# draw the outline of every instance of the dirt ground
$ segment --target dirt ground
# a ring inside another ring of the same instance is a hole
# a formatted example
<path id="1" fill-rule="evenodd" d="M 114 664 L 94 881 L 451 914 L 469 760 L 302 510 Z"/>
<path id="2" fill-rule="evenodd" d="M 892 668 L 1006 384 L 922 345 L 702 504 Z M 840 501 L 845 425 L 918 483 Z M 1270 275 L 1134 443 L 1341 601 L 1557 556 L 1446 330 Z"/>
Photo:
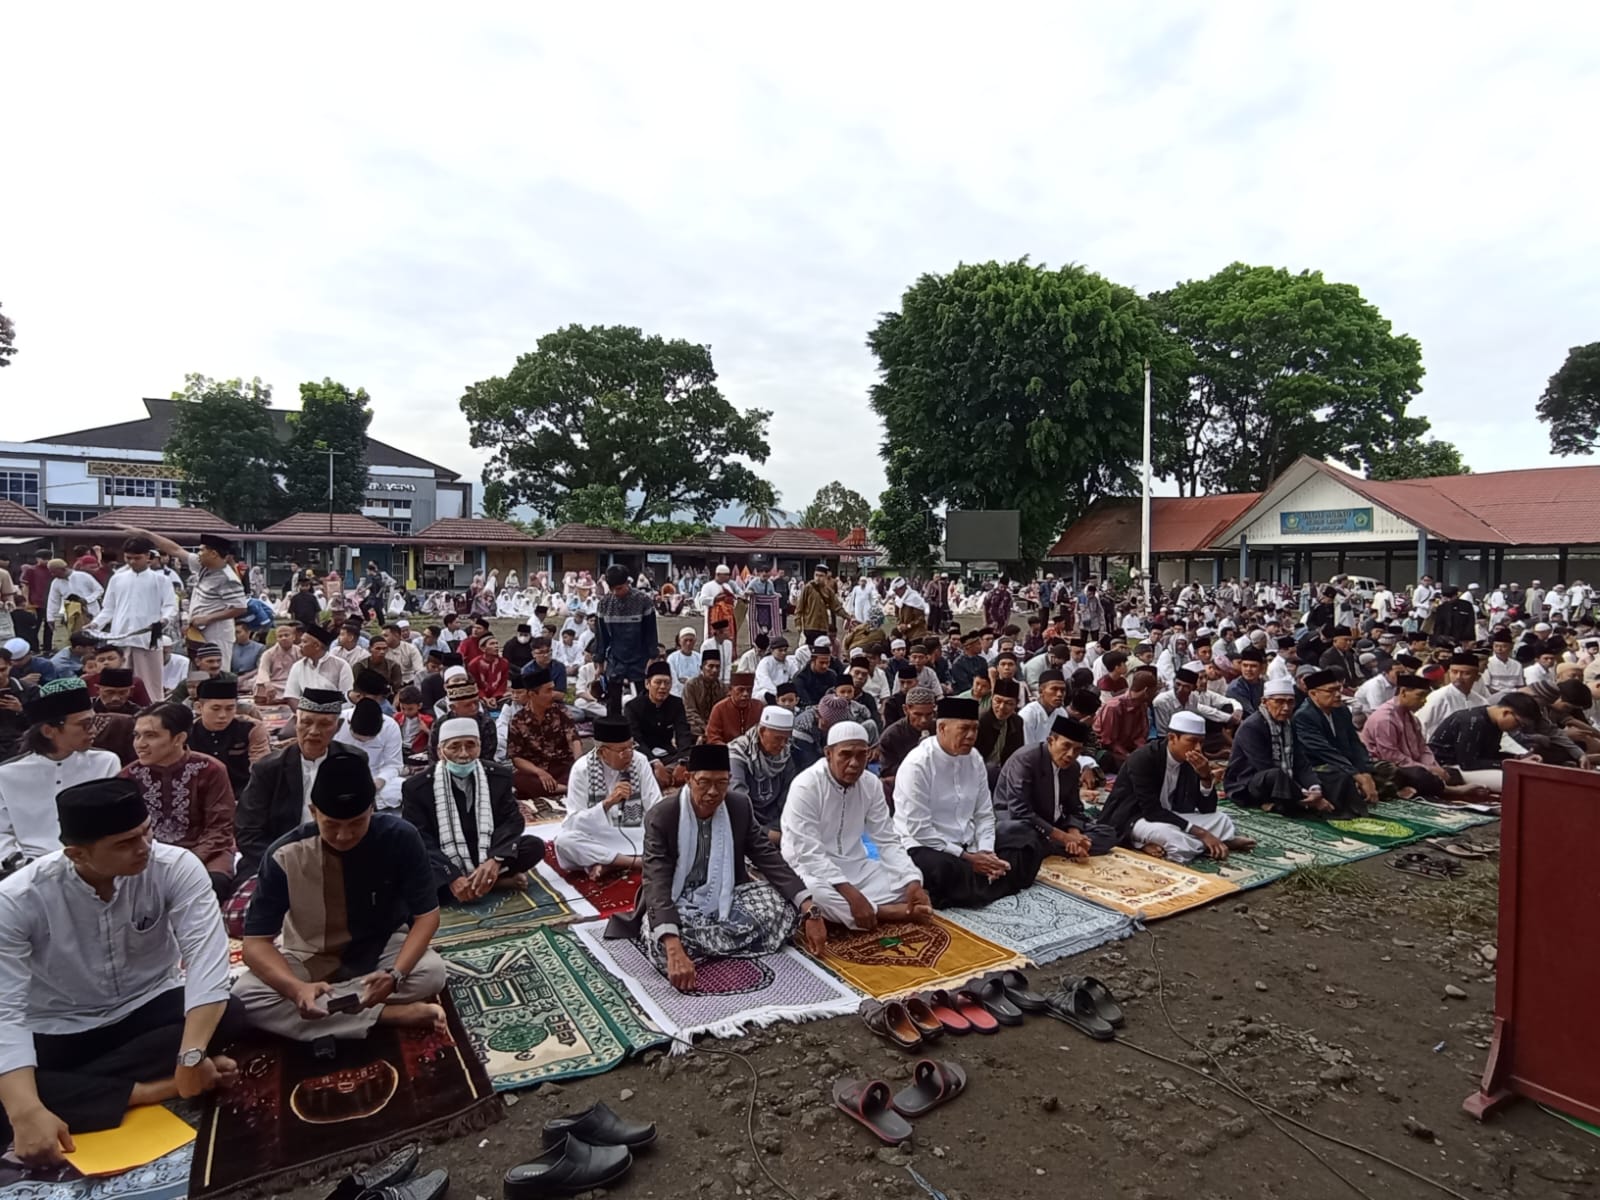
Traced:
<path id="1" fill-rule="evenodd" d="M 914 1141 L 892 1151 L 828 1106 L 832 1081 L 844 1075 L 907 1080 L 914 1059 L 868 1033 L 856 1017 L 775 1026 L 740 1040 L 703 1044 L 743 1052 L 759 1074 L 753 1149 L 745 1131 L 750 1074 L 737 1059 L 701 1052 L 671 1058 L 654 1051 L 607 1074 L 512 1095 L 507 1120 L 484 1133 L 425 1150 L 425 1166 L 449 1168 L 456 1200 L 498 1198 L 505 1169 L 536 1154 L 542 1121 L 603 1099 L 625 1115 L 657 1121 L 660 1139 L 611 1195 L 645 1197 L 778 1197 L 757 1162 L 805 1200 L 927 1196 L 906 1169 L 909 1164 L 951 1200 L 996 1200 L 1001 1197 L 1272 1198 L 1423 1197 L 1444 1194 L 1383 1164 L 1295 1131 L 1350 1182 L 1343 1182 L 1243 1100 L 1190 1071 L 1150 1059 L 1127 1045 L 1097 1043 L 1048 1017 L 1034 1016 L 992 1037 L 945 1038 L 936 1053 L 962 1063 L 971 1079 L 966 1094 L 915 1123 Z M 1463 1115 L 1460 1102 L 1476 1085 L 1492 1023 L 1494 866 L 1475 863 L 1454 882 L 1423 880 L 1392 871 L 1387 854 L 1346 868 L 1311 873 L 1165 920 L 1132 938 L 1032 972 L 1035 987 L 1055 987 L 1064 977 L 1093 973 L 1125 999 L 1127 1041 L 1217 1075 L 1209 1059 L 1177 1034 L 1215 1055 L 1239 1087 L 1320 1130 L 1362 1144 L 1464 1196 L 1535 1198 L 1594 1196 L 1600 1173 L 1600 1143 L 1522 1100 L 1484 1126 Z M 326 1184 L 296 1193 L 308 1199 L 325 1195 Z M 1178 1033 L 1162 1018 L 1162 996 Z"/>

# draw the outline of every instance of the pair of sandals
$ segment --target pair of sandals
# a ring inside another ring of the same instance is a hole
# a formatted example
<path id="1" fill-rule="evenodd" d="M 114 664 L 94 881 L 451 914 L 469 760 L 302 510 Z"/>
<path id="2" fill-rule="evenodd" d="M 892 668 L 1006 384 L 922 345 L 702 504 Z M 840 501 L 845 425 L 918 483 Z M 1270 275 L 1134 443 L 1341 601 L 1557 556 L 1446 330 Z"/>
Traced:
<path id="1" fill-rule="evenodd" d="M 888 1084 L 881 1080 L 842 1079 L 835 1082 L 832 1089 L 835 1106 L 870 1131 L 888 1146 L 898 1146 L 911 1139 L 914 1130 L 905 1118 L 920 1117 L 961 1094 L 967 1085 L 967 1074 L 959 1064 L 946 1060 L 923 1058 L 915 1064 L 912 1083 L 898 1092 L 892 1092 Z"/>
<path id="2" fill-rule="evenodd" d="M 960 989 L 941 989 L 899 1001 L 880 1002 L 867 1000 L 860 1010 L 868 1029 L 907 1050 L 918 1050 L 924 1043 L 949 1033 L 956 1036 L 972 1033 L 996 1034 L 1002 1025 L 1021 1025 L 1024 1012 L 1044 1012 L 1045 998 L 1031 990 L 1027 979 L 1020 971 L 1008 970 L 989 974 Z"/>
<path id="3" fill-rule="evenodd" d="M 1460 875 L 1464 869 L 1461 862 L 1453 858 L 1447 858 L 1418 851 L 1410 851 L 1397 854 L 1390 862 L 1391 867 L 1395 870 L 1427 878 L 1440 879 L 1449 879 Z"/>
<path id="4" fill-rule="evenodd" d="M 1119 1003 L 1104 983 L 1093 977 L 1066 981 L 1061 989 L 1045 998 L 1045 1011 L 1051 1016 L 1068 1024 L 1099 1041 L 1113 1041 L 1117 1030 L 1125 1024 L 1125 1016 Z"/>

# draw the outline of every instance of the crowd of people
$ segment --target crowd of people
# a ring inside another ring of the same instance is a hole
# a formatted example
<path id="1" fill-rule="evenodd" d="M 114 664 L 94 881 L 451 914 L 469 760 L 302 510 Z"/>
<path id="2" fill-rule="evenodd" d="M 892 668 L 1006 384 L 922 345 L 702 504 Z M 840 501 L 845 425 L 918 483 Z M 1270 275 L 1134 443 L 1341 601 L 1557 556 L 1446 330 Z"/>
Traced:
<path id="1" fill-rule="evenodd" d="M 1083 859 L 1124 846 L 1179 862 L 1251 851 L 1218 799 L 1310 820 L 1367 813 L 1396 795 L 1442 802 L 1491 802 L 1510 757 L 1589 769 L 1600 762 L 1600 644 L 1586 587 L 1496 591 L 1483 599 L 1425 578 L 1402 600 L 1383 589 L 1368 597 L 1336 580 L 1307 595 L 1243 581 L 1144 596 L 1044 579 L 958 591 L 959 580 L 837 579 L 823 566 L 797 589 L 723 565 L 687 584 L 700 619 L 659 640 L 665 588 L 613 566 L 582 597 L 552 590 L 502 643 L 486 614 L 395 612 L 392 580 L 372 566 L 355 611 L 327 606 L 315 575 L 297 572 L 267 626 L 256 626 L 257 583 L 226 540 L 207 536 L 194 550 L 136 529 L 118 547 L 120 564 L 40 557 L 16 583 L 0 561 L 0 597 L 9 626 L 0 656 L 0 1107 L 23 1160 L 55 1162 L 77 1133 L 116 1126 L 127 1109 L 232 1083 L 228 1043 L 249 1027 L 297 1040 L 362 1036 L 377 1023 L 442 1027 L 443 963 L 430 946 L 443 906 L 523 887 L 548 850 L 565 872 L 641 871 L 639 901 L 607 934 L 633 938 L 675 987 L 689 989 L 707 958 L 771 953 L 792 937 L 819 952 L 831 925 L 857 930 L 991 901 L 1029 886 L 1047 855 Z M 243 938 L 245 975 L 228 982 L 228 934 Z"/>

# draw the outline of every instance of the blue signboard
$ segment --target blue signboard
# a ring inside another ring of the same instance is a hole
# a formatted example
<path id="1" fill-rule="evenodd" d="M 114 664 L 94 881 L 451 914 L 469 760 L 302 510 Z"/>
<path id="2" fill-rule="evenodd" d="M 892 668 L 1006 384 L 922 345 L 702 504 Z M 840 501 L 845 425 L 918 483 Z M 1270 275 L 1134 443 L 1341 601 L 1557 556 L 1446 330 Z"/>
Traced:
<path id="1" fill-rule="evenodd" d="M 1373 508 L 1365 507 L 1280 513 L 1280 533 L 1285 534 L 1314 534 L 1369 533 L 1373 531 Z"/>

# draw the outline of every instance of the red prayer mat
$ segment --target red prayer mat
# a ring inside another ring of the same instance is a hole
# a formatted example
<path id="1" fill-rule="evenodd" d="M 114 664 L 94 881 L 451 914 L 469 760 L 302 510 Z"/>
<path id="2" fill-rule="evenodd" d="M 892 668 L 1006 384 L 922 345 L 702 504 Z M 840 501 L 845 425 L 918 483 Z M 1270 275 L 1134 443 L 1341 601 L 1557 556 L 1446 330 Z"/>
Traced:
<path id="1" fill-rule="evenodd" d="M 599 883 L 592 881 L 582 872 L 568 872 L 557 864 L 554 838 L 546 841 L 545 858 L 550 868 L 596 908 L 599 918 L 607 918 L 617 913 L 631 911 L 642 881 L 642 871 L 631 870 L 624 873 L 609 875 Z"/>

